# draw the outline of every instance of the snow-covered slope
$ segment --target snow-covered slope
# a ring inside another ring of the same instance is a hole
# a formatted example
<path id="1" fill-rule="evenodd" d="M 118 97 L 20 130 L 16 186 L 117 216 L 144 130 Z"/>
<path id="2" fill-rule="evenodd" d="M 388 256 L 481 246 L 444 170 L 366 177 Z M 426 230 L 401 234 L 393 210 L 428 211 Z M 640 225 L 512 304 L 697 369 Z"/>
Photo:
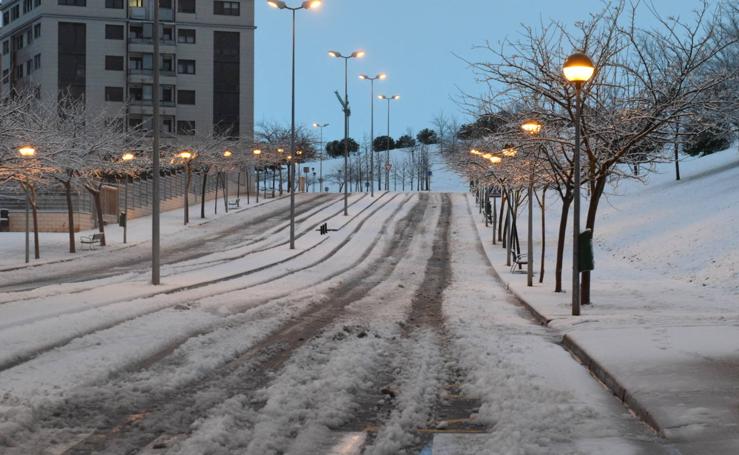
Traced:
<path id="1" fill-rule="evenodd" d="M 428 147 L 432 164 L 431 191 L 438 192 L 463 192 L 468 190 L 469 185 L 465 183 L 465 178 L 459 175 L 448 167 L 445 161 L 438 151 L 438 146 L 434 145 Z M 330 191 L 338 191 L 338 179 L 339 171 L 343 171 L 344 162 L 343 157 L 323 160 L 323 174 Z M 394 170 L 411 158 L 411 149 L 404 149 L 390 150 L 390 160 Z M 318 177 L 320 161 L 301 163 L 300 168 L 307 167 L 314 169 Z M 384 164 L 385 152 L 375 152 L 375 167 L 378 159 Z M 394 171 L 391 171 L 391 183 L 390 190 L 395 191 Z M 401 176 L 397 178 L 397 191 L 403 191 Z M 406 191 L 410 190 L 410 182 L 406 181 Z M 356 160 L 358 155 L 354 155 L 349 159 Z M 384 187 L 384 167 L 382 170 Z"/>

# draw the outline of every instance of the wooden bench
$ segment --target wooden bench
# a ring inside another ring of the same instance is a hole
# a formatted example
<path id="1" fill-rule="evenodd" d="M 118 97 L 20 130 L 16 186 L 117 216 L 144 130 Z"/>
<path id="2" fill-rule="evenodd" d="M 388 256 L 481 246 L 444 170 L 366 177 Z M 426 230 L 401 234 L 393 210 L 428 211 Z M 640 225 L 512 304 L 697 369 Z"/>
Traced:
<path id="1" fill-rule="evenodd" d="M 228 204 L 229 209 L 240 208 L 240 199 L 237 199 L 233 201 L 229 201 Z"/>
<path id="2" fill-rule="evenodd" d="M 104 234 L 100 233 L 96 233 L 91 236 L 81 236 L 80 241 L 81 245 L 88 245 L 88 250 L 93 250 L 95 245 L 102 245 L 104 238 Z"/>

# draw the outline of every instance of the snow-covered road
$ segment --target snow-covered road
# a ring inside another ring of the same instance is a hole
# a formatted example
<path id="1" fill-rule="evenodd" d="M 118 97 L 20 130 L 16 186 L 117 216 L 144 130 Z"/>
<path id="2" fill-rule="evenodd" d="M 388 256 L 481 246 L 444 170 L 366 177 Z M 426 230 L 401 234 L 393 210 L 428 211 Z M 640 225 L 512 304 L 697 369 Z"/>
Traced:
<path id="1" fill-rule="evenodd" d="M 285 247 L 286 199 L 250 209 L 183 234 L 182 244 L 171 238 L 163 286 L 154 289 L 146 284 L 145 245 L 68 262 L 3 273 L 0 295 L 0 448 L 2 454 L 288 454 L 669 453 L 659 441 L 557 344 L 554 336 L 528 318 L 492 276 L 463 194 L 385 193 L 374 196 L 352 195 L 349 218 L 342 216 L 338 197 L 325 195 L 301 195 L 297 230 L 300 235 L 297 251 Z M 325 221 L 336 230 L 323 237 L 314 228 Z"/>

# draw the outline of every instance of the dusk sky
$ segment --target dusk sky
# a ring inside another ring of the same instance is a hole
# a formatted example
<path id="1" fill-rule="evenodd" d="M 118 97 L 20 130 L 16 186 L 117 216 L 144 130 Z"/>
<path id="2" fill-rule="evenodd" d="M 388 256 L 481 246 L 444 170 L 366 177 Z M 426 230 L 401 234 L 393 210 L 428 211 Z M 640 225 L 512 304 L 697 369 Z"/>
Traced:
<path id="1" fill-rule="evenodd" d="M 452 53 L 471 58 L 486 55 L 472 48 L 487 41 L 496 43 L 519 32 L 523 23 L 532 24 L 552 18 L 570 26 L 603 6 L 598 0 L 469 0 L 465 1 L 417 0 L 325 0 L 320 9 L 313 11 L 299 11 L 297 26 L 297 123 L 307 125 L 315 121 L 332 124 L 325 131 L 325 139 L 335 139 L 344 135 L 342 114 L 333 90 L 343 91 L 343 62 L 327 56 L 327 51 L 336 50 L 345 53 L 361 48 L 367 52 L 365 59 L 351 61 L 349 71 L 349 95 L 352 108 L 350 135 L 361 142 L 363 136 L 369 136 L 370 116 L 370 83 L 356 78 L 361 73 L 373 74 L 387 72 L 388 80 L 375 82 L 376 94 L 401 95 L 401 100 L 392 104 L 391 135 L 397 137 L 410 127 L 415 132 L 430 125 L 430 121 L 441 111 L 462 121 L 466 119 L 452 98 L 459 93 L 457 87 L 472 93 L 481 91 L 468 67 Z M 270 8 L 265 1 L 256 0 L 256 90 L 255 122 L 277 121 L 288 125 L 290 120 L 290 13 Z M 699 0 L 653 0 L 661 14 L 687 17 L 699 4 Z M 386 133 L 386 103 L 378 100 L 375 106 L 375 137 Z M 641 20 L 648 22 L 652 17 L 647 13 Z M 288 5 L 299 5 L 299 0 L 290 0 Z"/>

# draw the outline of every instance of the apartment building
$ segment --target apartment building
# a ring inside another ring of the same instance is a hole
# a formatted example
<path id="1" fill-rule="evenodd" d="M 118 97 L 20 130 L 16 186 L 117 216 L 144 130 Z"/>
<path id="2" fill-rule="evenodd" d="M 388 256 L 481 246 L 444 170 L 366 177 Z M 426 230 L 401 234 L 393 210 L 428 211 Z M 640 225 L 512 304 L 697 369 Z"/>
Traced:
<path id="1" fill-rule="evenodd" d="M 42 97 L 55 97 L 61 90 L 85 98 L 88 108 L 124 112 L 129 125 L 151 126 L 153 74 L 153 0 L 4 0 L 0 5 L 2 24 L 0 28 L 0 98 L 7 96 L 13 88 L 32 87 Z M 215 128 L 230 129 L 233 135 L 249 141 L 253 136 L 254 64 L 254 0 L 160 0 L 161 131 L 166 135 L 184 135 Z"/>

